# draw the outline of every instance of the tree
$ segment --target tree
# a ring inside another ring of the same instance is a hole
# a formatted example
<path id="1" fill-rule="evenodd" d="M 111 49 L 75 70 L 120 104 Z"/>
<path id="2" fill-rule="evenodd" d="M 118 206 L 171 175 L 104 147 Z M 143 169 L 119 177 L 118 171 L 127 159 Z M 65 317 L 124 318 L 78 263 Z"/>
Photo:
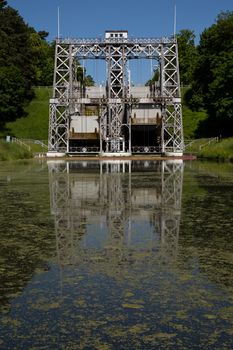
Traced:
<path id="1" fill-rule="evenodd" d="M 32 60 L 35 73 L 33 84 L 36 86 L 51 86 L 53 82 L 54 60 L 54 43 L 49 44 L 45 39 L 48 34 L 47 32 L 41 31 L 37 33 L 35 30 L 32 30 L 30 37 L 30 43 L 32 50 Z"/>
<path id="2" fill-rule="evenodd" d="M 160 73 L 158 68 L 155 70 L 154 71 L 153 77 L 146 82 L 145 86 L 149 86 L 153 84 L 154 84 L 159 81 L 160 77 Z"/>
<path id="3" fill-rule="evenodd" d="M 36 32 L 34 28 L 28 26 L 16 10 L 8 6 L 6 1 L 0 0 L 0 125 L 3 129 L 5 123 L 25 115 L 24 108 L 28 102 L 34 97 L 33 86 L 42 85 L 52 85 L 53 80 L 54 54 L 54 43 L 49 44 L 46 40 L 49 32 L 43 31 Z"/>
<path id="4" fill-rule="evenodd" d="M 8 6 L 6 1 L 1 0 L 0 5 L 0 65 L 1 69 L 0 90 L 0 101 L 1 99 L 0 107 L 1 125 L 10 120 L 20 117 L 23 113 L 23 105 L 33 97 L 32 84 L 35 77 L 35 71 L 33 65 L 32 51 L 30 43 L 30 30 L 16 10 Z M 14 106 L 17 100 L 18 107 Z"/>
<path id="5" fill-rule="evenodd" d="M 7 1 L 3 0 L 0 0 L 0 11 L 5 7 L 7 6 Z"/>
<path id="6" fill-rule="evenodd" d="M 179 56 L 179 60 L 180 80 L 182 85 L 187 85 L 191 84 L 192 80 L 192 77 L 196 62 L 197 58 L 197 50 L 195 44 L 195 36 L 194 31 L 192 31 L 188 29 L 182 29 L 177 35 L 178 48 Z"/>
<path id="7" fill-rule="evenodd" d="M 233 49 L 232 45 L 233 41 L 233 12 L 223 12 L 218 16 L 215 24 L 208 28 L 201 34 L 200 43 L 198 50 L 198 56 L 193 75 L 193 80 L 191 88 L 186 94 L 185 99 L 188 105 L 193 109 L 206 108 L 208 115 L 208 119 L 201 124 L 198 132 L 198 136 L 215 136 L 220 135 L 225 136 L 229 136 L 233 135 L 233 99 L 232 95 L 233 87 Z"/>
<path id="8" fill-rule="evenodd" d="M 77 60 L 77 81 L 79 81 L 80 82 L 82 86 L 93 86 L 95 83 L 91 75 L 86 75 L 86 68 L 82 67 Z"/>
<path id="9" fill-rule="evenodd" d="M 27 94 L 26 87 L 25 80 L 19 69 L 15 66 L 11 65 L 12 66 L 0 67 L 0 113 L 1 117 L 0 120 L 0 127 L 3 128 L 6 122 L 15 120 L 15 116 L 24 116 L 25 95 Z"/>

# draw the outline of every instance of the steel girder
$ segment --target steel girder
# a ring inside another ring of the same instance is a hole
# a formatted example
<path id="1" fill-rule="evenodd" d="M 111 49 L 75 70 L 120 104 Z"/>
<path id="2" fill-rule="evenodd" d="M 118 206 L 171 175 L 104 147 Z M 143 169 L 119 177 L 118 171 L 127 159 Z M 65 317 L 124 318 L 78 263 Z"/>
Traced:
<path id="1" fill-rule="evenodd" d="M 122 136 L 123 115 L 125 112 L 126 118 L 126 124 L 130 127 L 129 118 L 129 104 L 126 103 L 129 98 L 126 75 L 126 64 L 127 60 L 136 59 L 158 59 L 160 67 L 160 91 L 162 118 L 161 143 L 161 148 L 163 153 L 170 152 L 175 153 L 179 153 L 183 151 L 183 136 L 182 115 L 178 59 L 178 51 L 176 39 L 172 38 L 163 38 L 161 39 L 125 39 L 121 40 L 117 39 L 106 40 L 94 39 L 59 39 L 56 44 L 55 63 L 53 90 L 53 97 L 50 101 L 49 144 L 49 151 L 64 151 L 69 149 L 68 130 L 69 132 L 69 115 L 73 113 L 74 108 L 73 104 L 74 58 L 81 59 L 103 59 L 107 61 L 108 65 L 108 94 L 106 104 L 102 106 L 102 113 L 100 117 L 100 139 L 107 144 L 106 151 L 114 152 L 118 152 L 122 151 Z"/>

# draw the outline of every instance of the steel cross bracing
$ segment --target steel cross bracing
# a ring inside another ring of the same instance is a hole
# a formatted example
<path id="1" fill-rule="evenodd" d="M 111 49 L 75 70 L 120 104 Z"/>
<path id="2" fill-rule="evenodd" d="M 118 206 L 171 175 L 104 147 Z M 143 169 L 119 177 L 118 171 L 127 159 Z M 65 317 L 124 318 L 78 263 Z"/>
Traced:
<path id="1" fill-rule="evenodd" d="M 128 82 L 126 78 L 127 61 L 133 59 L 158 59 L 160 70 L 160 94 L 157 98 L 161 105 L 162 119 L 161 142 L 161 149 L 163 153 L 169 152 L 178 153 L 183 152 L 183 134 L 181 100 L 178 61 L 178 53 L 177 42 L 175 38 L 162 38 L 160 39 L 110 39 L 106 40 L 96 39 L 58 39 L 56 43 L 54 79 L 53 88 L 53 97 L 50 101 L 49 142 L 49 151 L 65 152 L 69 152 L 69 121 L 70 117 L 75 111 L 73 90 L 74 74 L 74 68 L 76 60 L 95 59 L 101 59 L 106 60 L 108 69 L 108 94 L 103 104 L 101 101 L 100 130 L 101 149 L 104 141 L 107 145 L 106 152 L 117 152 L 124 151 L 124 135 L 121 128 L 124 124 L 130 129 L 130 105 L 132 108 L 132 102 L 129 95 Z M 130 139 L 128 149 L 130 149 Z"/>

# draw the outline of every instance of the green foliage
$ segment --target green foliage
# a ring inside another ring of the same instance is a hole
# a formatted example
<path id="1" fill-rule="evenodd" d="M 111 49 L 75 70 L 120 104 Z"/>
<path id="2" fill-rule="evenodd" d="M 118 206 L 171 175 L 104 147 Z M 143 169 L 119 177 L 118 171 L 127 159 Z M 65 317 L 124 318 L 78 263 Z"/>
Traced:
<path id="1" fill-rule="evenodd" d="M 154 72 L 154 74 L 152 78 L 146 82 L 145 86 L 148 86 L 153 84 L 158 81 L 159 81 L 160 76 L 159 69 L 156 69 Z"/>
<path id="2" fill-rule="evenodd" d="M 206 112 L 204 110 L 194 111 L 193 111 L 185 105 L 184 104 L 182 108 L 183 110 L 183 125 L 184 135 L 185 139 L 194 139 L 196 136 L 197 131 L 201 122 L 205 120 L 206 120 L 207 116 Z"/>
<path id="3" fill-rule="evenodd" d="M 206 108 L 208 115 L 208 119 L 201 123 L 198 131 L 198 135 L 215 136 L 221 135 L 225 136 L 229 136 L 233 134 L 233 100 L 232 96 L 233 86 L 233 50 L 232 46 L 233 40 L 233 12 L 226 12 L 219 15 L 216 23 L 202 33 L 199 47 L 198 48 L 198 57 L 193 75 L 193 80 L 191 89 L 186 93 L 185 100 L 192 109 Z"/>
<path id="4" fill-rule="evenodd" d="M 196 136 L 196 134 L 200 124 L 201 123 L 208 117 L 206 111 L 201 109 L 198 111 L 190 109 L 186 104 L 184 98 L 184 96 L 187 92 L 188 88 L 181 88 L 182 101 L 182 105 L 183 125 L 184 137 L 186 140 L 189 139 L 194 139 Z"/>
<path id="5" fill-rule="evenodd" d="M 2 10 L 6 5 L 7 7 L 7 1 L 3 0 L 0 0 L 0 10 Z"/>
<path id="6" fill-rule="evenodd" d="M 47 140 L 48 136 L 48 130 L 49 108 L 49 99 L 52 93 L 51 88 L 35 88 L 35 97 L 30 103 L 26 109 L 27 117 L 17 119 L 16 121 L 12 122 L 6 124 L 7 130 L 7 134 L 14 136 L 18 138 L 23 138 L 43 140 Z"/>
<path id="7" fill-rule="evenodd" d="M 32 62 L 32 53 L 30 43 L 30 30 L 16 10 L 10 7 L 6 6 L 0 6 L 0 79 L 0 114 L 1 118 L 0 123 L 1 128 L 7 120 L 13 120 L 18 115 L 23 115 L 23 110 L 25 103 L 33 97 L 32 88 L 32 81 L 34 78 L 34 70 Z"/>
<path id="8" fill-rule="evenodd" d="M 39 33 L 33 31 L 30 36 L 30 42 L 32 49 L 33 60 L 33 64 L 35 72 L 35 76 L 34 85 L 39 86 L 51 86 L 53 82 L 54 60 L 54 53 L 55 43 L 48 44 L 44 39 L 45 35 L 47 35 L 47 32 L 37 32 Z"/>
<path id="9" fill-rule="evenodd" d="M 92 86 L 94 85 L 94 81 L 92 77 L 90 75 L 86 75 L 86 68 L 84 68 L 80 65 L 78 61 L 77 62 L 77 69 L 76 73 L 77 77 L 77 81 L 79 81 L 80 82 L 82 86 Z"/>
<path id="10" fill-rule="evenodd" d="M 33 97 L 32 85 L 52 85 L 53 77 L 54 53 L 54 43 L 48 44 L 45 40 L 48 33 L 44 31 L 37 33 L 34 29 L 29 27 L 15 9 L 8 6 L 6 1 L 1 0 L 0 3 L 0 127 L 3 131 L 6 122 L 14 120 L 25 115 L 25 107 Z"/>
<path id="11" fill-rule="evenodd" d="M 1 117 L 0 122 L 0 127 L 3 127 L 7 121 L 14 120 L 16 115 L 24 115 L 24 106 L 25 96 L 27 95 L 25 79 L 22 74 L 18 67 L 12 66 L 0 66 L 0 113 Z"/>
<path id="12" fill-rule="evenodd" d="M 196 62 L 197 58 L 197 50 L 195 44 L 195 36 L 194 31 L 192 31 L 188 29 L 183 29 L 177 34 L 177 38 L 179 54 L 180 81 L 182 85 L 189 85 L 192 81 L 192 77 Z"/>

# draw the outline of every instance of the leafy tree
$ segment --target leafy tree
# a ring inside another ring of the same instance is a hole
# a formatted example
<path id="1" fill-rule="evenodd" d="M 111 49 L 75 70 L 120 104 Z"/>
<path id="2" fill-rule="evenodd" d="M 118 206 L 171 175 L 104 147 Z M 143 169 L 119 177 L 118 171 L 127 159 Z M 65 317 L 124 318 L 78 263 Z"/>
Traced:
<path id="1" fill-rule="evenodd" d="M 0 67 L 0 116 L 1 114 L 0 123 L 0 127 L 3 128 L 6 122 L 15 120 L 16 116 L 24 116 L 24 112 L 25 98 L 26 93 L 27 95 L 25 80 L 19 69 L 12 65 L 10 66 Z"/>
<path id="2" fill-rule="evenodd" d="M 32 53 L 30 42 L 30 29 L 24 22 L 22 18 L 17 11 L 7 5 L 7 2 L 1 0 L 0 5 L 0 64 L 1 70 L 0 89 L 1 97 L 0 109 L 1 125 L 8 120 L 21 116 L 25 102 L 30 100 L 33 96 L 32 85 L 35 75 L 35 71 L 33 66 Z M 16 108 L 15 104 L 16 100 L 18 104 L 18 108 Z"/>
<path id="3" fill-rule="evenodd" d="M 35 74 L 35 78 L 33 84 L 37 86 L 48 86 L 52 85 L 53 80 L 54 62 L 54 43 L 49 44 L 45 39 L 49 33 L 43 31 L 37 32 L 33 30 L 30 36 L 30 42 L 32 50 L 32 55 L 33 63 Z"/>
<path id="4" fill-rule="evenodd" d="M 191 84 L 193 71 L 194 69 L 197 56 L 197 50 L 195 46 L 195 36 L 194 31 L 193 31 L 186 29 L 182 29 L 177 35 L 177 37 L 179 56 L 180 79 L 182 85 L 187 85 Z M 150 85 L 154 83 L 159 80 L 159 69 L 156 69 L 152 78 L 146 82 L 146 86 Z"/>
<path id="5" fill-rule="evenodd" d="M 46 40 L 47 36 L 48 38 L 49 33 L 48 32 L 43 30 L 44 31 L 38 31 L 38 34 L 42 40 Z"/>
<path id="6" fill-rule="evenodd" d="M 1 10 L 5 7 L 7 6 L 7 1 L 3 0 L 0 0 L 0 10 Z"/>
<path id="7" fill-rule="evenodd" d="M 225 136 L 229 136 L 233 135 L 233 96 L 232 98 L 233 85 L 233 12 L 222 12 L 218 17 L 215 24 L 205 30 L 201 35 L 200 44 L 198 48 L 198 57 L 195 69 L 193 75 L 193 80 L 191 88 L 186 94 L 185 99 L 189 106 L 193 109 L 205 108 L 208 113 L 208 119 L 200 125 L 197 136 L 215 136 L 220 135 Z"/>
<path id="8" fill-rule="evenodd" d="M 192 77 L 196 62 L 197 58 L 197 50 L 195 44 L 195 36 L 194 31 L 192 31 L 188 29 L 182 29 L 177 35 L 178 48 L 179 56 L 180 80 L 182 85 L 187 85 L 191 84 L 192 80 Z"/>
<path id="9" fill-rule="evenodd" d="M 49 44 L 46 40 L 49 32 L 43 31 L 36 32 L 35 29 L 28 26 L 16 10 L 8 6 L 7 1 L 0 0 L 0 125 L 2 129 L 5 123 L 25 115 L 24 108 L 27 103 L 32 99 L 34 95 L 32 86 L 37 85 L 52 85 L 53 78 L 54 56 L 54 43 Z"/>
<path id="10" fill-rule="evenodd" d="M 149 80 L 146 82 L 145 86 L 148 86 L 153 84 L 158 81 L 159 81 L 160 75 L 158 67 L 154 72 L 153 77 Z"/>
<path id="11" fill-rule="evenodd" d="M 82 86 L 93 86 L 95 82 L 94 81 L 91 75 L 86 75 L 86 68 L 84 68 L 80 65 L 78 61 L 77 62 L 77 81 L 79 81 L 80 82 Z"/>

